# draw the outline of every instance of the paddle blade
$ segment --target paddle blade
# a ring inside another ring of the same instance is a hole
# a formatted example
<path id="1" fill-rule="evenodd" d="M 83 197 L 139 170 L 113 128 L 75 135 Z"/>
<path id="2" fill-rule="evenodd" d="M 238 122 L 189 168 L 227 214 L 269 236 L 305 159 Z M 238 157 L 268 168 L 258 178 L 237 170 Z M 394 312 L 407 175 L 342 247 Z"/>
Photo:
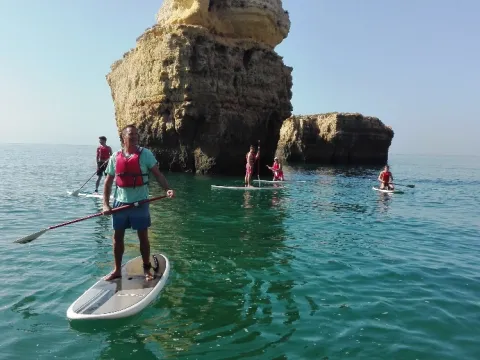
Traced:
<path id="1" fill-rule="evenodd" d="M 23 244 L 28 243 L 34 240 L 45 233 L 45 232 L 49 230 L 48 228 L 27 236 L 16 240 L 13 242 Z"/>
<path id="2" fill-rule="evenodd" d="M 80 190 L 77 190 L 73 192 L 69 195 L 74 196 L 78 196 Z"/>
<path id="3" fill-rule="evenodd" d="M 412 188 L 416 187 L 414 186 L 416 185 L 407 185 L 407 187 Z"/>

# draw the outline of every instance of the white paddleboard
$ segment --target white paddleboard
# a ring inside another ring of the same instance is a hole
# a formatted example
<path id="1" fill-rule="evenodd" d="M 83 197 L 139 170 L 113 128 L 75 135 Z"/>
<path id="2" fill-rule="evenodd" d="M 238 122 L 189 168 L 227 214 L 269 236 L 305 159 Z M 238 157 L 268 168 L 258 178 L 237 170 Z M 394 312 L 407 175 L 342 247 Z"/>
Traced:
<path id="1" fill-rule="evenodd" d="M 232 186 L 225 186 L 215 185 L 211 185 L 212 189 L 219 189 L 238 190 L 242 190 L 246 191 L 253 190 L 276 190 L 283 189 L 283 187 L 276 187 L 270 186 L 262 187 L 258 187 Z"/>
<path id="2" fill-rule="evenodd" d="M 78 193 L 77 196 L 82 197 L 92 198 L 96 198 L 103 199 L 103 194 L 95 193 Z M 68 191 L 66 192 L 70 195 L 74 194 L 72 193 L 74 192 Z M 113 195 L 112 196 L 111 194 L 110 199 L 113 199 Z"/>
<path id="3" fill-rule="evenodd" d="M 299 182 L 304 183 L 307 181 L 297 180 L 287 180 L 281 181 L 275 180 L 259 180 L 257 179 L 253 181 L 264 183 L 286 183 Z"/>
<path id="4" fill-rule="evenodd" d="M 403 194 L 404 192 L 400 190 L 393 190 L 381 189 L 374 187 L 372 187 L 373 190 L 378 191 L 384 193 L 394 194 L 393 193 Z"/>
<path id="5" fill-rule="evenodd" d="M 151 254 L 150 259 L 152 266 L 151 273 L 155 275 L 154 280 L 146 281 L 143 270 L 143 262 L 141 256 L 134 258 L 122 266 L 122 277 L 109 281 L 101 279 L 81 295 L 75 302 L 71 304 L 67 311 L 67 317 L 71 320 L 82 320 L 113 319 L 131 316 L 139 312 L 156 299 L 157 296 L 165 285 L 169 275 L 170 267 L 168 259 L 163 254 Z"/>

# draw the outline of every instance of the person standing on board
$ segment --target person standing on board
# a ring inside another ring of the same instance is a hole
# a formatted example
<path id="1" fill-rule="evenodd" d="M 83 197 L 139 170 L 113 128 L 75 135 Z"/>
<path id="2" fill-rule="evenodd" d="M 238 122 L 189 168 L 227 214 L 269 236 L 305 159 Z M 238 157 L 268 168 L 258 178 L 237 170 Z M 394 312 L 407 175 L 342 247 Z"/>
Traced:
<path id="1" fill-rule="evenodd" d="M 278 157 L 274 157 L 274 162 L 272 166 L 267 166 L 273 173 L 273 181 L 285 181 L 282 167 L 278 160 Z"/>
<path id="2" fill-rule="evenodd" d="M 109 159 L 112 154 L 112 150 L 111 147 L 106 145 L 107 138 L 104 136 L 100 136 L 99 139 L 100 144 L 97 148 L 96 153 L 97 173 L 97 177 L 95 189 L 95 193 L 98 193 L 98 189 L 101 179 L 105 172 L 107 165 Z"/>
<path id="3" fill-rule="evenodd" d="M 259 159 L 260 151 L 260 146 L 259 144 L 257 152 L 255 155 L 254 145 L 250 146 L 250 150 L 246 155 L 246 166 L 245 183 L 245 187 L 252 187 L 251 182 L 251 177 L 253 173 L 253 168 L 255 161 Z"/>
<path id="4" fill-rule="evenodd" d="M 392 183 L 393 181 L 393 176 L 391 172 L 389 171 L 389 167 L 387 164 L 379 175 L 378 179 L 381 183 L 380 185 L 380 189 L 394 190 L 394 187 Z"/>
<path id="5" fill-rule="evenodd" d="M 138 145 L 138 131 L 134 125 L 128 125 L 121 132 L 123 148 L 111 156 L 106 171 L 103 199 L 103 211 L 105 215 L 109 215 L 112 209 L 109 202 L 113 181 L 115 180 L 117 188 L 114 195 L 113 208 L 147 199 L 149 196 L 148 181 L 150 172 L 165 191 L 169 198 L 174 198 L 174 191 L 170 189 L 167 180 L 159 170 L 157 160 L 151 151 Z M 148 235 L 148 229 L 151 225 L 151 221 L 148 202 L 137 206 L 112 214 L 112 225 L 114 230 L 113 239 L 113 246 L 115 266 L 112 272 L 103 279 L 107 281 L 112 280 L 121 276 L 122 259 L 124 251 L 124 237 L 127 227 L 137 231 L 140 247 L 140 251 L 143 261 L 143 267 L 146 281 L 153 279 L 150 269 L 152 268 L 150 261 L 150 245 Z"/>

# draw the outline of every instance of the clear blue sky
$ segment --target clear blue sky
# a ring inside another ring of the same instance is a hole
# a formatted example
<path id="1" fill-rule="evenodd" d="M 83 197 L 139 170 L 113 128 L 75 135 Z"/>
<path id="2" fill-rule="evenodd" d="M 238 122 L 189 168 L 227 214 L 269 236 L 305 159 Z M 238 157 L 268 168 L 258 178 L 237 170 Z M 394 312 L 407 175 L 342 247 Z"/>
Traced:
<path id="1" fill-rule="evenodd" d="M 357 112 L 378 117 L 396 130 L 391 153 L 480 154 L 480 116 L 480 44 L 480 1 L 409 0 L 283 0 L 283 6 L 289 11 L 292 24 L 290 35 L 275 49 L 293 69 L 293 105 L 295 115 L 337 111 Z M 152 25 L 161 1 L 146 0 L 142 1 L 87 0 L 79 1 L 51 0 L 0 0 L 0 120 L 2 127 L 0 142 L 96 144 L 98 135 L 108 136 L 110 145 L 117 145 L 113 103 L 105 77 L 112 63 L 135 45 L 135 38 Z"/>

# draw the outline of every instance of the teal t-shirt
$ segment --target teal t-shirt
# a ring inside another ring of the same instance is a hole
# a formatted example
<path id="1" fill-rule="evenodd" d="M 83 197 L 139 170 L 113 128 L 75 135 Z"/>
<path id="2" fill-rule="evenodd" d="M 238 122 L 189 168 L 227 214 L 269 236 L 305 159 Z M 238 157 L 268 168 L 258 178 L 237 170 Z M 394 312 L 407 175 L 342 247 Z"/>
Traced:
<path id="1" fill-rule="evenodd" d="M 143 200 L 149 198 L 149 191 L 147 185 L 144 185 L 133 188 L 117 188 L 113 191 L 114 197 L 116 200 L 124 203 L 131 203 Z M 140 165 L 142 174 L 150 173 L 150 169 L 157 164 L 157 160 L 151 151 L 145 148 L 144 147 L 140 155 Z M 114 152 L 111 156 L 108 163 L 106 171 L 107 175 L 115 176 L 115 172 L 116 158 L 118 152 Z M 148 182 L 149 176 L 143 176 L 143 183 Z"/>

